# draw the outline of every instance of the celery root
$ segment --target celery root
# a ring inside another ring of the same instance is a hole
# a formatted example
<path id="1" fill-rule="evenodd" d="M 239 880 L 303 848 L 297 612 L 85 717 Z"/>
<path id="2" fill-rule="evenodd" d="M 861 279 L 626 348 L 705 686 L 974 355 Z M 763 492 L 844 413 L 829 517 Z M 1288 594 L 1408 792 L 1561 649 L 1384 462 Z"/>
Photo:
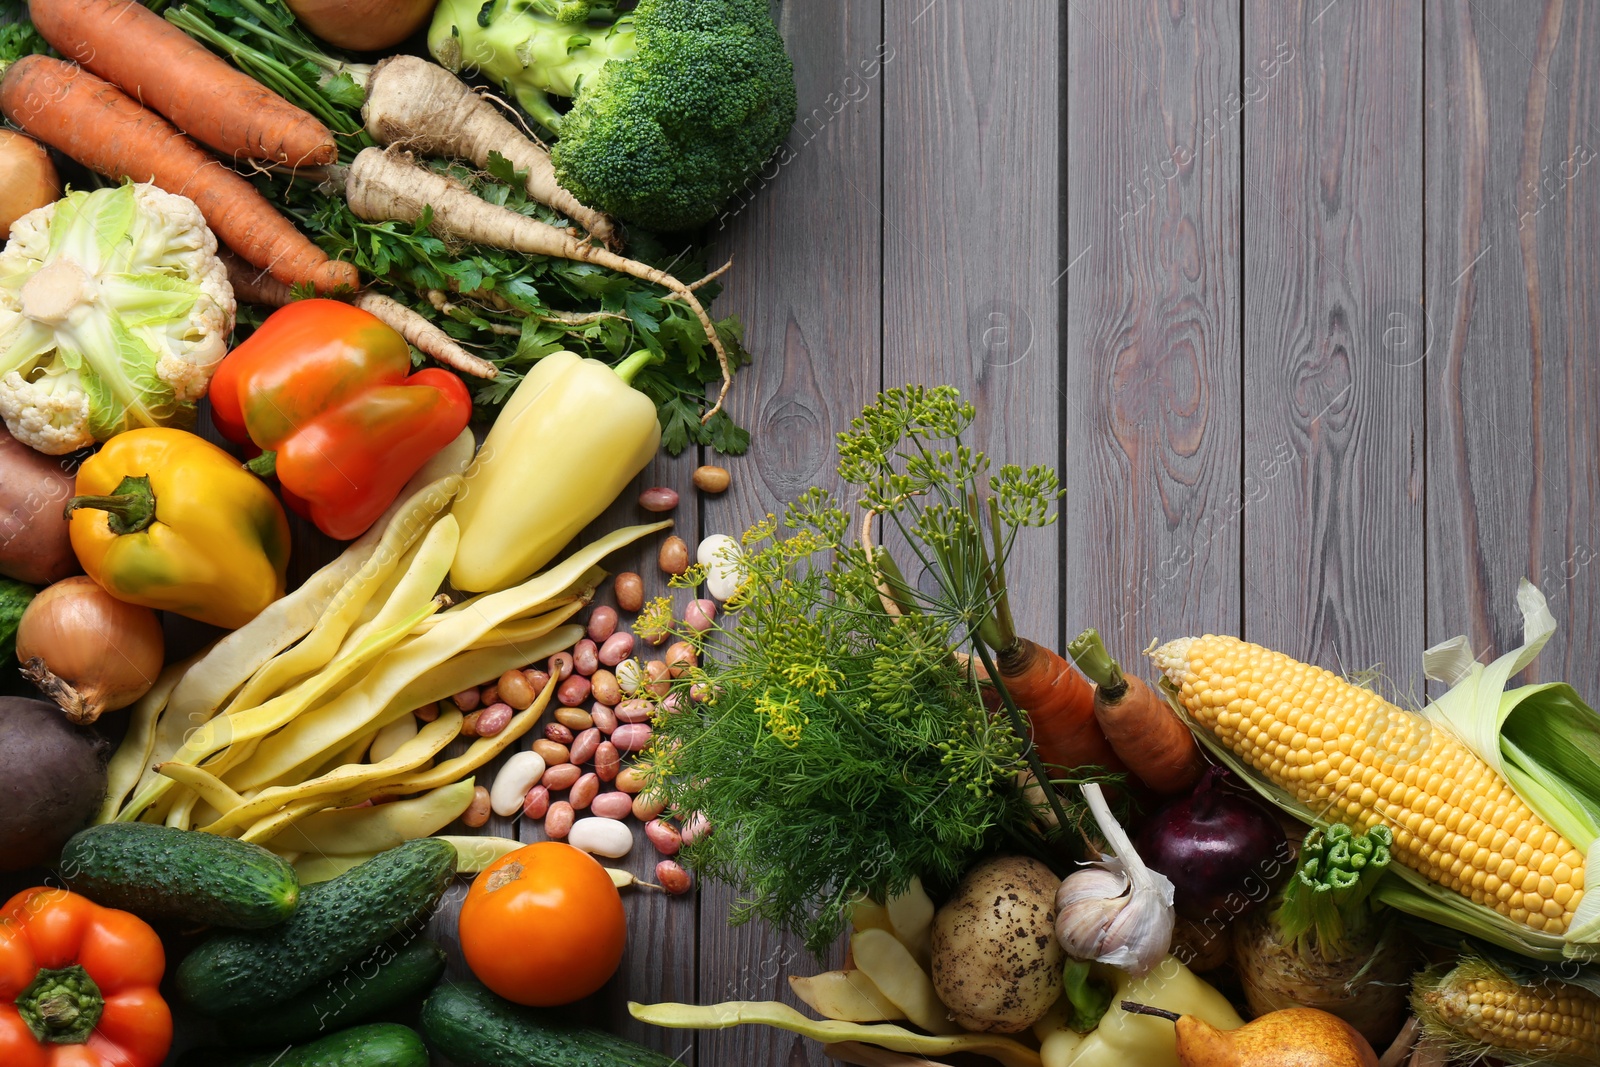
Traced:
<path id="1" fill-rule="evenodd" d="M 579 240 L 569 232 L 483 200 L 457 181 L 419 166 L 402 155 L 371 147 L 360 152 L 348 170 L 345 195 L 354 214 L 366 220 L 415 222 L 427 215 L 433 232 L 440 236 L 519 252 L 593 264 L 661 286 L 683 301 L 696 314 L 716 354 L 722 371 L 722 382 L 716 403 L 701 419 L 706 422 L 721 409 L 731 383 L 731 370 L 725 350 L 709 317 L 690 288 L 665 272 Z"/>
<path id="2" fill-rule="evenodd" d="M 575 220 L 591 235 L 615 250 L 620 237 L 610 216 L 583 204 L 557 181 L 549 153 L 512 124 L 496 108 L 445 68 L 416 56 L 402 55 L 383 60 L 372 69 L 362 112 L 368 132 L 382 144 L 402 147 L 432 157 L 467 159 L 482 169 L 488 165 L 490 152 L 497 152 L 526 174 L 527 195 Z"/>

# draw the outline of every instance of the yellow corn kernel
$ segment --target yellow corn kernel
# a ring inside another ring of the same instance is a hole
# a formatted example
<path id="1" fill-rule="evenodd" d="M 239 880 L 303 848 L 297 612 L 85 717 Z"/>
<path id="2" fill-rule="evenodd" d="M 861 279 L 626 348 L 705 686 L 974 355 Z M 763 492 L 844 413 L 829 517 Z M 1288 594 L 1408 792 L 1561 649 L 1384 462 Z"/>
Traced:
<path id="1" fill-rule="evenodd" d="M 1540 819 L 1495 772 L 1449 733 L 1324 670 L 1233 637 L 1211 635 L 1168 642 L 1151 653 L 1154 663 L 1173 684 L 1187 713 L 1251 766 L 1318 813 L 1361 830 L 1382 821 L 1395 832 L 1395 856 L 1408 867 L 1537 931 L 1564 934 L 1582 900 L 1584 855 Z M 1332 759 L 1303 752 L 1312 738 L 1328 738 Z M 1229 727 L 1231 712 L 1244 712 L 1248 728 L 1241 731 Z"/>

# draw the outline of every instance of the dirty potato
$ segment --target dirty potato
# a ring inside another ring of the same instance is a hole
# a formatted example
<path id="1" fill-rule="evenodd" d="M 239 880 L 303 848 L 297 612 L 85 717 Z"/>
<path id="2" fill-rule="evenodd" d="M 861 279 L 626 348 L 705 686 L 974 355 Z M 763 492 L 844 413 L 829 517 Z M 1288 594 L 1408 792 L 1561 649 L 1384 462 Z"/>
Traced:
<path id="1" fill-rule="evenodd" d="M 1059 881 L 1044 864 L 1031 858 L 999 857 L 981 863 L 966 874 L 951 899 L 935 915 L 932 932 L 932 979 L 937 993 L 955 1021 L 969 1030 L 1002 1033 L 1022 1032 L 1045 1015 L 1061 993 L 1064 955 L 1054 936 L 1055 896 Z"/>

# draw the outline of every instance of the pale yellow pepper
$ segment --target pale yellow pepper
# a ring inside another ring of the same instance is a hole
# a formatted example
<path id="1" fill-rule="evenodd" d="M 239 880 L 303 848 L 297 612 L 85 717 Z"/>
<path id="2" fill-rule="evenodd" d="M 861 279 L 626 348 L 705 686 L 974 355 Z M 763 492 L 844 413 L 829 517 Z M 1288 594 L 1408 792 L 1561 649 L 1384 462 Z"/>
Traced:
<path id="1" fill-rule="evenodd" d="M 1040 1055 L 1044 1067 L 1179 1067 L 1174 1024 L 1168 1020 L 1126 1012 L 1120 1006 L 1123 999 L 1199 1017 L 1221 1030 L 1241 1027 L 1244 1021 L 1220 993 L 1190 971 L 1174 957 L 1168 956 L 1138 980 L 1117 968 L 1095 965 L 1094 977 L 1116 984 L 1112 1005 L 1094 1031 L 1082 1036 L 1064 1025 L 1068 1009 L 1064 1000 L 1033 1028 L 1041 1043 Z"/>

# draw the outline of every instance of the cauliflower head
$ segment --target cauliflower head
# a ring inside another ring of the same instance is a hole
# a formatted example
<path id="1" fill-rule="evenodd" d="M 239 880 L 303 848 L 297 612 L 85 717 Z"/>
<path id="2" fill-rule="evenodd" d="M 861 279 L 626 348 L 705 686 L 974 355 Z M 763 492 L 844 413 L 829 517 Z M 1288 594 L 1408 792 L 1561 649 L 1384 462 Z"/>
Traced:
<path id="1" fill-rule="evenodd" d="M 18 218 L 0 258 L 0 417 L 15 438 L 44 453 L 64 454 L 140 426 L 193 425 L 196 402 L 205 394 L 211 375 L 226 353 L 237 305 L 213 236 L 193 202 L 149 184 L 77 192 Z"/>

